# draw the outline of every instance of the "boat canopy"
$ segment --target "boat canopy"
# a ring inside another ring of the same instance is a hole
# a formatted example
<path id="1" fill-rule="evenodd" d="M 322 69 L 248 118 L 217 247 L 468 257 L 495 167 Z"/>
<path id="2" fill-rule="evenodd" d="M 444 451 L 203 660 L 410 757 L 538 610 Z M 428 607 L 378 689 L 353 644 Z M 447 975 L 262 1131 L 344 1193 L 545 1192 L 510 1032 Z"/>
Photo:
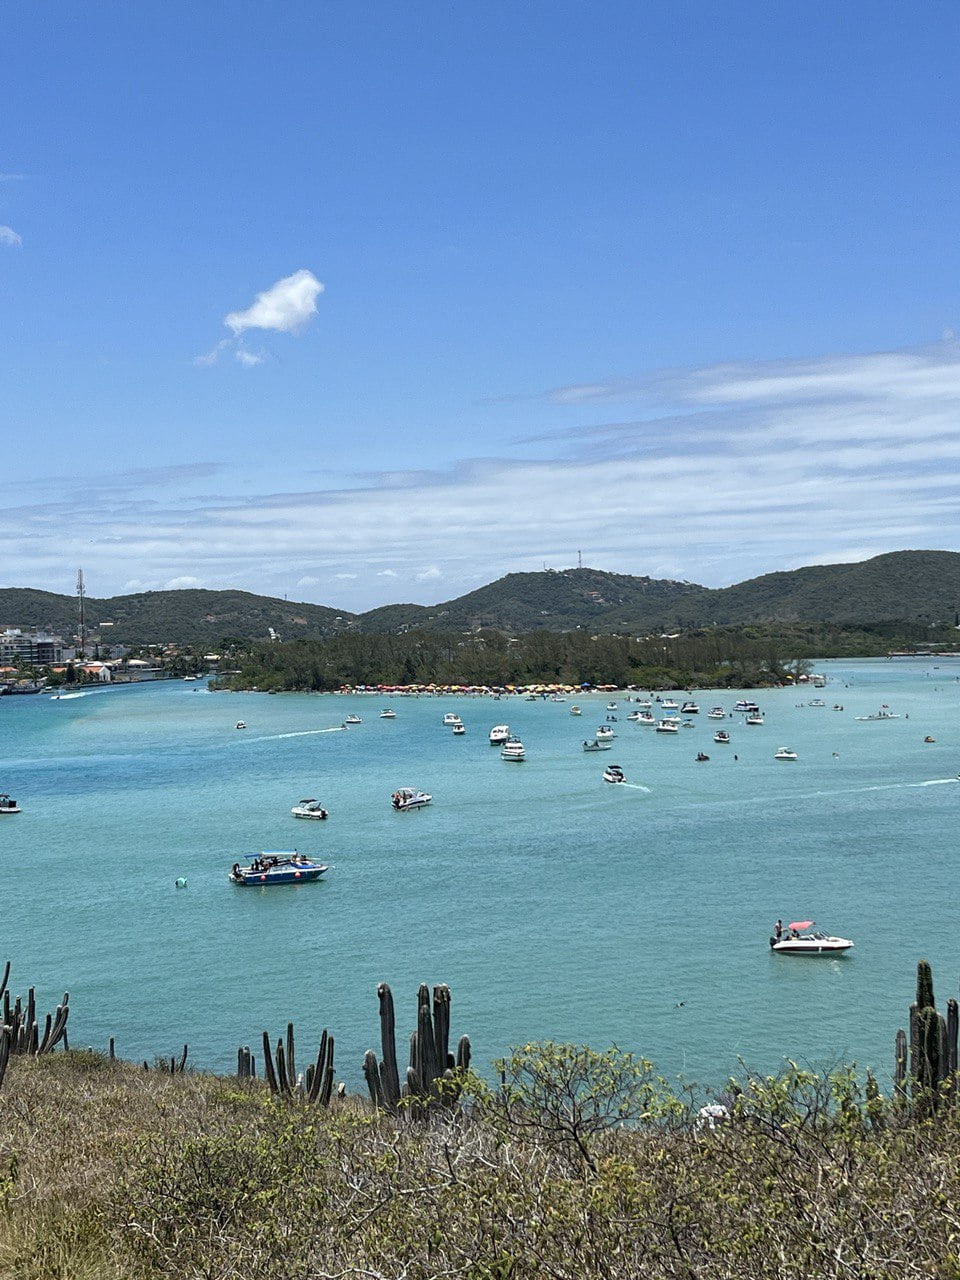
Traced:
<path id="1" fill-rule="evenodd" d="M 801 921 L 791 922 L 787 927 L 792 930 L 803 931 L 813 928 L 814 920 L 807 920 L 805 921 Z"/>

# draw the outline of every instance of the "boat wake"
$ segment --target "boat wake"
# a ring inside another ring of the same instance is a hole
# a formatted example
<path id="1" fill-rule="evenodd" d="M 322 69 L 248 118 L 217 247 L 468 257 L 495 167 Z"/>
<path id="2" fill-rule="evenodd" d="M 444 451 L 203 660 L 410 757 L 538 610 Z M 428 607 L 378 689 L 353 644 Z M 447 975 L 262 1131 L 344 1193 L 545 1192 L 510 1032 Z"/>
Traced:
<path id="1" fill-rule="evenodd" d="M 345 731 L 345 726 L 338 725 L 320 729 L 290 732 L 243 739 L 248 742 L 257 742 L 290 739 L 306 736 L 312 736 L 329 733 Z"/>
<path id="2" fill-rule="evenodd" d="M 626 782 L 618 784 L 624 788 L 637 790 L 647 794 L 652 793 L 652 788 L 641 784 L 633 784 Z"/>
<path id="3" fill-rule="evenodd" d="M 51 695 L 51 700 L 69 700 L 91 696 L 94 691 L 86 691 L 82 692 L 75 692 L 63 694 Z"/>

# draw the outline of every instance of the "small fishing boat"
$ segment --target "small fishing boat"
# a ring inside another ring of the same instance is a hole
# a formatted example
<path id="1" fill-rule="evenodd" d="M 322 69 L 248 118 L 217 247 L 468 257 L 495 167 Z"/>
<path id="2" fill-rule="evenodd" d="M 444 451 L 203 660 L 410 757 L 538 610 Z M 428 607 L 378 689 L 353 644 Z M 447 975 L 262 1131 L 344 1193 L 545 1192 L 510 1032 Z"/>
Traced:
<path id="1" fill-rule="evenodd" d="M 236 723 L 235 728 L 238 730 L 246 729 L 246 723 L 241 720 Z"/>
<path id="2" fill-rule="evenodd" d="M 379 714 L 379 718 L 388 719 L 396 718 L 396 713 L 390 708 L 383 708 Z"/>
<path id="3" fill-rule="evenodd" d="M 713 742 L 720 744 L 730 744 L 730 734 L 725 730 L 718 730 L 713 736 Z"/>
<path id="4" fill-rule="evenodd" d="M 4 793 L 0 795 L 0 814 L 11 814 L 20 813 L 21 810 L 16 801 L 7 794 Z"/>
<path id="5" fill-rule="evenodd" d="M 602 742 L 597 739 L 593 740 L 585 740 L 583 743 L 583 750 L 586 752 L 592 752 L 612 749 L 612 742 Z"/>
<path id="6" fill-rule="evenodd" d="M 355 725 L 363 723 L 359 715 L 351 713 L 346 716 L 344 720 L 344 725 Z"/>
<path id="7" fill-rule="evenodd" d="M 798 921 L 790 924 L 770 938 L 770 946 L 773 951 L 789 954 L 804 954 L 808 955 L 839 954 L 851 949 L 855 944 L 850 940 L 830 935 L 816 928 L 814 921 Z"/>
<path id="8" fill-rule="evenodd" d="M 501 759 L 508 761 L 521 762 L 525 759 L 525 749 L 521 739 L 514 737 L 510 737 L 503 744 L 501 750 Z"/>
<path id="9" fill-rule="evenodd" d="M 229 878 L 234 884 L 251 887 L 264 887 L 277 884 L 295 884 L 317 880 L 327 871 L 328 867 L 296 851 L 267 852 L 252 858 L 246 867 L 239 862 L 234 863 Z"/>
<path id="10" fill-rule="evenodd" d="M 432 796 L 418 789 L 405 787 L 398 789 L 392 794 L 391 801 L 394 810 L 400 812 L 422 808 L 432 802 Z"/>
<path id="11" fill-rule="evenodd" d="M 623 769 L 619 766 L 614 764 L 607 767 L 602 775 L 605 782 L 614 784 L 618 783 L 622 783 L 626 781 Z"/>
<path id="12" fill-rule="evenodd" d="M 489 741 L 491 745 L 501 745 L 509 739 L 510 735 L 509 725 L 495 725 L 490 731 L 489 736 Z"/>
<path id="13" fill-rule="evenodd" d="M 774 760 L 794 761 L 798 759 L 798 754 L 791 749 L 784 747 L 779 747 L 774 754 Z"/>
<path id="14" fill-rule="evenodd" d="M 307 798 L 302 800 L 290 810 L 294 817 L 305 819 L 325 820 L 328 816 L 328 812 L 317 798 Z"/>

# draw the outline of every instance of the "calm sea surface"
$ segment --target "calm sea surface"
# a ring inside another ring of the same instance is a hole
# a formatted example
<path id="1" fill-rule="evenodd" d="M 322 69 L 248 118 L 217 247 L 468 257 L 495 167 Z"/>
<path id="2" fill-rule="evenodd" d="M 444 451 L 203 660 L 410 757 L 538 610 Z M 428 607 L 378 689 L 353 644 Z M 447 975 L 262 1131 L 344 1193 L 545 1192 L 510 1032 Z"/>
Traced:
<path id="1" fill-rule="evenodd" d="M 925 659 L 822 663 L 826 688 L 756 692 L 766 724 L 747 728 L 742 715 L 726 716 L 731 746 L 715 746 L 708 709 L 719 702 L 730 713 L 739 694 L 702 692 L 696 726 L 669 737 L 629 722 L 623 695 L 583 695 L 580 719 L 563 703 L 506 698 L 394 698 L 395 720 L 379 719 L 383 696 L 210 694 L 202 683 L 170 682 L 109 689 L 57 700 L 42 696 L 0 698 L 0 789 L 16 797 L 24 813 L 0 818 L 1 960 L 11 958 L 14 993 L 35 985 L 43 1011 L 71 991 L 70 1043 L 104 1049 L 111 1034 L 123 1058 L 168 1056 L 188 1041 L 193 1066 L 232 1071 L 238 1048 L 295 1021 L 302 1060 L 327 1026 L 337 1036 L 337 1076 L 360 1090 L 362 1052 L 379 1044 L 377 982 L 387 980 L 395 992 L 399 1040 L 413 1028 L 417 984 L 447 982 L 453 993 L 452 1034 L 469 1033 L 480 1069 L 512 1045 L 546 1037 L 630 1049 L 653 1059 L 663 1074 L 718 1085 L 741 1059 L 752 1068 L 772 1071 L 786 1055 L 822 1065 L 844 1057 L 890 1078 L 895 1030 L 905 1022 L 918 957 L 931 959 L 939 1002 L 957 993 L 960 953 L 957 829 L 960 812 L 960 661 Z M 319 884 L 258 890 L 237 888 L 226 880 L 233 861 L 255 851 L 299 847 L 332 867 Z M 814 919 L 857 943 L 847 958 L 805 959 L 771 955 L 767 941 L 776 917 Z M 528 748 L 524 764 L 502 762 L 487 733 L 506 721 Z M 396 815 L 389 797 L 401 785 L 421 786 L 435 796 L 427 810 Z M 613 751 L 584 755 L 580 745 L 610 713 L 618 717 Z M 323 823 L 294 820 L 289 807 L 305 796 L 321 797 L 332 815 Z M 609 761 L 622 765 L 629 785 L 605 785 L 600 776 Z M 458 738 L 440 724 L 447 710 L 461 714 L 468 731 Z M 898 720 L 858 722 L 885 703 Z M 778 745 L 798 751 L 796 763 L 773 760 Z M 349 711 L 364 718 L 360 726 L 340 728 Z"/>

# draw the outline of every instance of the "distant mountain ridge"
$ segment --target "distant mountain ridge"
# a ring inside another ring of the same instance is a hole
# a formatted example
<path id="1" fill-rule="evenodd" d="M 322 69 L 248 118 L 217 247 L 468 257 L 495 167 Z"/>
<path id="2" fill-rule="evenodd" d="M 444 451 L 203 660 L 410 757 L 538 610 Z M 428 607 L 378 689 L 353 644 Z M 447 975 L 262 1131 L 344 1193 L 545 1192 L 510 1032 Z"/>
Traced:
<path id="1" fill-rule="evenodd" d="M 492 628 L 514 634 L 540 629 L 560 631 L 581 627 L 595 632 L 644 633 L 704 626 L 772 622 L 859 624 L 890 622 L 953 623 L 960 608 L 960 552 L 911 550 L 884 554 L 860 563 L 815 566 L 770 573 L 718 590 L 691 583 L 612 573 L 590 568 L 511 574 L 456 599 L 429 606 L 396 603 L 359 614 L 236 591 L 189 589 L 140 593 L 104 599 L 85 599 L 86 628 L 111 642 L 129 644 L 170 643 L 216 646 L 226 639 L 268 639 L 272 632 L 283 640 L 353 631 L 384 634 L 413 628 L 452 631 Z M 77 627 L 77 598 L 26 588 L 1 588 L 0 625 L 47 629 L 68 637 Z"/>

